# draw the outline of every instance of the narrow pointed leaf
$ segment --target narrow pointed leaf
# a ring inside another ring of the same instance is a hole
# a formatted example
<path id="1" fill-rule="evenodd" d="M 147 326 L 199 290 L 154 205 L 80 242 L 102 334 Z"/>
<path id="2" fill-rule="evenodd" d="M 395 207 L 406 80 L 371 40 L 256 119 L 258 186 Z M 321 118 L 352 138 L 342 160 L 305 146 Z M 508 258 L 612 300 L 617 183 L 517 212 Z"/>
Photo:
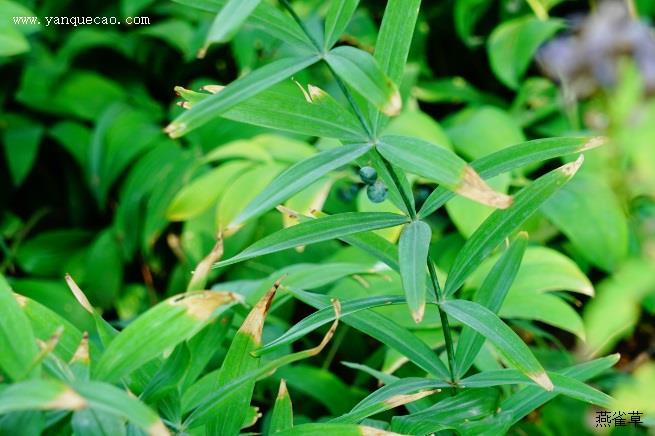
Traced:
<path id="1" fill-rule="evenodd" d="M 280 204 L 319 178 L 340 167 L 347 164 L 368 151 L 372 146 L 368 144 L 352 144 L 324 151 L 293 165 L 281 173 L 259 194 L 252 201 L 232 222 L 229 227 L 236 226 L 265 212 Z"/>
<path id="2" fill-rule="evenodd" d="M 611 408 L 612 398 L 608 395 L 597 390 L 574 378 L 555 372 L 547 372 L 554 385 L 553 393 L 568 396 L 588 403 L 606 408 Z M 482 388 L 502 385 L 523 384 L 533 384 L 535 383 L 519 371 L 512 369 L 500 369 L 502 370 L 487 371 L 479 373 L 464 379 L 458 383 L 465 388 Z"/>
<path id="3" fill-rule="evenodd" d="M 523 256 L 527 247 L 527 233 L 521 233 L 513 242 L 490 271 L 482 284 L 475 294 L 473 301 L 497 314 L 519 270 Z M 484 342 L 484 337 L 465 325 L 460 335 L 456 353 L 457 371 L 460 378 L 468 371 Z"/>
<path id="4" fill-rule="evenodd" d="M 415 322 L 419 323 L 422 319 L 425 311 L 426 297 L 426 269 L 427 259 L 431 237 L 431 230 L 429 225 L 421 221 L 414 221 L 404 227 L 400 237 L 399 246 L 400 272 L 404 290 L 410 311 Z"/>
<path id="5" fill-rule="evenodd" d="M 329 94 L 317 87 L 309 84 L 306 92 L 300 85 L 289 80 L 277 84 L 239 103 L 222 114 L 223 118 L 254 125 L 287 131 L 300 134 L 321 137 L 336 138 L 349 142 L 354 142 L 366 140 L 368 136 L 354 114 L 338 102 Z M 176 90 L 185 101 L 181 104 L 185 108 L 191 109 L 199 102 L 209 98 L 212 94 L 191 91 L 177 86 Z M 204 89 L 214 93 L 217 88 L 208 86 Z"/>
<path id="6" fill-rule="evenodd" d="M 494 211 L 478 228 L 466 242 L 458 254 L 449 272 L 445 287 L 445 295 L 452 295 L 464 282 L 473 271 L 500 243 L 520 226 L 549 198 L 560 188 L 572 178 L 582 164 L 583 160 L 582 154 L 576 161 L 567 164 L 542 176 L 523 189 L 515 196 L 513 204 L 509 209 Z"/>
<path id="7" fill-rule="evenodd" d="M 273 409 L 269 425 L 269 433 L 275 433 L 292 428 L 293 426 L 293 411 L 291 399 L 284 379 L 281 379 L 278 394 Z"/>
<path id="8" fill-rule="evenodd" d="M 245 21 L 253 10 L 258 6 L 261 0 L 228 0 L 213 21 L 206 38 L 204 47 L 205 49 L 214 43 L 228 42 Z"/>
<path id="9" fill-rule="evenodd" d="M 505 209 L 511 204 L 511 198 L 504 194 L 493 191 L 466 162 L 450 150 L 417 138 L 391 135 L 382 137 L 377 149 L 388 161 L 407 171 L 434 181 L 463 196 L 484 204 Z"/>
<path id="10" fill-rule="evenodd" d="M 358 423 L 368 417 L 421 399 L 438 392 L 443 388 L 451 387 L 448 383 L 432 379 L 413 377 L 395 380 L 372 393 L 359 403 L 348 413 L 333 419 L 329 422 L 336 423 Z"/>
<path id="11" fill-rule="evenodd" d="M 163 350 L 172 347 L 194 335 L 220 312 L 224 311 L 238 301 L 237 295 L 229 292 L 220 292 L 203 291 L 187 293 L 172 297 L 158 304 L 139 317 L 116 336 L 106 348 L 94 371 L 94 378 L 109 381 L 116 381 L 161 354 Z"/>
<path id="12" fill-rule="evenodd" d="M 472 162 L 470 164 L 485 180 L 500 174 L 528 165 L 567 155 L 576 154 L 598 147 L 605 142 L 605 137 L 556 137 L 529 141 L 508 147 Z M 446 202 L 455 195 L 444 187 L 438 187 L 427 199 L 418 213 L 419 217 L 426 217 L 446 203 Z"/>
<path id="13" fill-rule="evenodd" d="M 220 370 L 213 381 L 215 389 L 237 379 L 250 371 L 257 369 L 260 365 L 260 359 L 251 355 L 253 351 L 261 346 L 261 339 L 265 318 L 280 283 L 276 282 L 273 286 L 259 301 L 250 312 L 235 335 L 224 359 Z M 246 417 L 246 413 L 252 397 L 255 381 L 253 380 L 239 386 L 229 400 L 220 407 L 213 410 L 211 421 L 207 425 L 207 431 L 212 434 L 237 434 Z"/>
<path id="14" fill-rule="evenodd" d="M 337 41 L 346 28 L 359 3 L 359 0 L 332 0 L 330 4 L 330 8 L 326 17 L 325 24 L 325 48 L 328 49 L 332 47 Z"/>
<path id="15" fill-rule="evenodd" d="M 465 300 L 450 300 L 441 304 L 442 309 L 448 314 L 479 333 L 492 343 L 510 364 L 536 382 L 540 386 L 549 391 L 553 390 L 553 385 L 545 371 L 527 346 L 518 335 L 490 310 L 476 303 Z"/>
<path id="16" fill-rule="evenodd" d="M 221 267 L 268 254 L 303 245 L 307 245 L 357 233 L 400 225 L 407 221 L 406 217 L 400 215 L 388 213 L 353 213 L 349 212 L 305 221 L 291 227 L 285 228 L 259 240 L 234 257 L 217 263 L 215 267 Z"/>
<path id="17" fill-rule="evenodd" d="M 240 386 L 267 377 L 276 371 L 279 367 L 314 356 L 320 353 L 330 341 L 338 325 L 339 303 L 335 300 L 332 304 L 337 317 L 319 345 L 309 349 L 283 356 L 267 362 L 230 381 L 216 389 L 202 380 L 194 385 L 195 392 L 192 400 L 183 401 L 183 411 L 193 410 L 183 423 L 189 429 L 206 423 L 213 418 L 213 412 L 229 401 L 233 395 L 237 394 Z"/>
<path id="18" fill-rule="evenodd" d="M 328 434 L 343 436 L 399 436 L 398 434 L 376 428 L 351 424 L 316 423 L 308 423 L 299 425 L 287 430 L 277 433 L 277 435 L 284 436 L 324 436 Z"/>
<path id="19" fill-rule="evenodd" d="M 512 425 L 519 421 L 529 413 L 557 396 L 557 392 L 549 392 L 545 391 L 539 387 L 535 386 L 533 387 L 527 387 L 505 399 L 500 405 L 501 415 L 509 417 L 509 424 Z M 560 374 L 574 379 L 583 382 L 600 374 L 613 366 L 619 361 L 619 354 L 615 354 L 609 356 L 576 365 L 560 371 Z"/>
<path id="20" fill-rule="evenodd" d="M 36 340 L 29 320 L 21 308 L 4 276 L 0 275 L 0 369 L 14 381 L 18 381 L 32 374 L 37 375 L 40 367 L 34 366 L 38 352 Z"/>
<path id="21" fill-rule="evenodd" d="M 318 60 L 315 55 L 283 58 L 266 65 L 231 83 L 220 92 L 201 101 L 190 110 L 182 114 L 166 127 L 166 132 L 172 137 L 177 138 L 221 115 L 229 109 L 264 90 L 285 79 L 297 72 L 313 64 Z"/>
<path id="22" fill-rule="evenodd" d="M 375 59 L 368 52 L 349 46 L 340 46 L 330 51 L 325 57 L 326 61 L 339 77 L 384 113 L 392 117 L 400 112 L 402 102 L 397 86 L 381 71 Z"/>
<path id="23" fill-rule="evenodd" d="M 305 336 L 316 329 L 333 321 L 335 316 L 334 310 L 328 305 L 308 316 L 296 324 L 281 336 L 270 342 L 256 351 L 256 355 L 263 355 L 279 349 Z M 374 296 L 359 299 L 348 300 L 341 302 L 341 316 L 344 317 L 363 310 L 393 304 L 400 304 L 406 301 L 404 297 L 400 296 Z M 291 290 L 294 294 L 300 291 Z"/>
<path id="24" fill-rule="evenodd" d="M 440 379 L 449 379 L 450 375 L 445 365 L 435 354 L 428 345 L 410 331 L 384 316 L 371 310 L 364 310 L 357 313 L 352 312 L 341 321 L 386 345 L 396 350 L 422 369 Z M 329 297 L 308 292 L 297 289 L 289 289 L 296 298 L 313 307 L 319 309 L 329 306 Z"/>

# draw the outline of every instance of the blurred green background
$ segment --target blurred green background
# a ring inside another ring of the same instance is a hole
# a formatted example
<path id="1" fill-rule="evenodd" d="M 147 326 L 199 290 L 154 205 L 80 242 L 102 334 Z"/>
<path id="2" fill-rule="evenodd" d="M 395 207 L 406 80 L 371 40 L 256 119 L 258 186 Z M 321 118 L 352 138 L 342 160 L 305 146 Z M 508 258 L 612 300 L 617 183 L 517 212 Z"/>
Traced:
<path id="1" fill-rule="evenodd" d="M 165 296 L 183 291 L 193 268 L 212 248 L 217 234 L 276 174 L 300 159 L 332 145 L 328 139 L 304 137 L 218 118 L 180 140 L 169 139 L 161 129 L 182 110 L 174 86 L 195 90 L 206 84 L 225 84 L 289 51 L 254 23 L 247 23 L 228 44 L 211 47 L 202 59 L 196 57 L 221 1 L 206 0 L 38 1 L 0 0 L 0 272 L 8 277 L 14 289 L 58 311 L 81 328 L 91 329 L 91 320 L 68 291 L 62 277 L 70 272 L 105 318 L 120 326 Z M 518 279 L 501 313 L 539 352 L 539 359 L 555 366 L 616 351 L 623 355 L 615 372 L 599 383 L 617 398 L 616 410 L 638 410 L 655 416 L 655 177 L 655 109 L 650 82 L 655 60 L 647 35 L 644 40 L 627 38 L 637 20 L 648 24 L 655 15 L 655 1 L 625 1 L 627 15 L 619 21 L 616 14 L 603 18 L 601 2 L 544 0 L 424 0 L 401 90 L 406 103 L 404 112 L 392 121 L 392 130 L 443 144 L 470 161 L 526 139 L 589 133 L 609 136 L 609 144 L 587 153 L 584 168 L 526 225 L 533 245 L 528 251 Z M 333 242 L 269 256 L 213 273 L 211 282 L 246 289 L 249 280 L 262 278 L 294 263 L 331 261 L 375 263 Z M 287 206 L 300 211 L 394 210 L 388 201 L 378 205 L 368 202 L 352 168 L 345 168 L 289 200 Z M 430 218 L 433 229 L 433 255 L 441 269 L 446 271 L 458 248 L 490 211 L 459 197 Z M 561 398 L 533 413 L 515 431 L 519 434 L 578 434 L 595 431 L 592 411 L 582 404 Z M 372 51 L 383 8 L 382 1 L 363 1 L 341 42 Z M 14 25 L 14 16 L 149 17 L 150 25 Z M 363 361 L 371 354 L 383 360 L 387 370 L 403 365 L 398 356 L 352 333 L 329 360 Z M 226 258 L 253 241 L 287 224 L 273 212 L 226 236 Z M 301 92 L 297 85 L 315 84 L 341 99 L 337 86 L 321 67 L 313 67 L 288 82 L 288 92 Z M 368 286 L 391 290 L 398 278 L 341 279 L 329 292 L 365 295 Z M 547 165 L 493 178 L 495 189 L 511 192 L 554 166 Z M 313 26 L 319 27 L 328 2 L 297 0 L 292 6 Z M 435 320 L 414 326 L 403 310 L 388 313 L 428 337 Z M 319 416 L 321 399 L 308 389 L 309 402 L 298 409 L 309 417 Z M 559 35 L 573 33 L 576 43 L 563 41 L 551 54 L 539 48 Z M 423 202 L 432 187 L 422 179 L 412 179 L 416 202 Z M 303 316 L 305 307 L 279 314 L 279 330 Z M 554 59 L 573 59 L 567 71 L 557 70 Z M 322 362 L 316 359 L 311 378 L 320 375 Z M 381 233 L 394 242 L 399 234 L 393 229 Z M 591 11 L 597 12 L 597 21 L 581 21 Z M 617 435 L 640 430 L 617 429 Z"/>

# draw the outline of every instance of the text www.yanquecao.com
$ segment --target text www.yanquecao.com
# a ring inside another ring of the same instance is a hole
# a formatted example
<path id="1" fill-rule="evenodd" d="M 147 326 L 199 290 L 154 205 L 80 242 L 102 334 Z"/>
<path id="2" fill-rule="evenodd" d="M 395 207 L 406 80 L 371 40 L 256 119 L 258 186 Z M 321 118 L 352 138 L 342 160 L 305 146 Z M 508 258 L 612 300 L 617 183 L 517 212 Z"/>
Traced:
<path id="1" fill-rule="evenodd" d="M 18 25 L 39 25 L 43 24 L 46 27 L 53 25 L 79 26 L 88 25 L 119 25 L 123 24 L 130 25 L 150 25 L 150 17 L 128 17 L 121 19 L 114 17 L 80 17 L 46 16 L 41 18 L 36 16 L 13 16 L 13 24 Z"/>

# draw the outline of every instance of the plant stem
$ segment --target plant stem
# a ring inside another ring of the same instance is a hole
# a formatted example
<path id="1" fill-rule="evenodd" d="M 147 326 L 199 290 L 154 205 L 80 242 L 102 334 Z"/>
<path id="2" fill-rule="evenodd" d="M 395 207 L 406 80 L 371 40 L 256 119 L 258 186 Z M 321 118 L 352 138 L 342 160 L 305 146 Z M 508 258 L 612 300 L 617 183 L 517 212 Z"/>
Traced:
<path id="1" fill-rule="evenodd" d="M 437 305 L 443 330 L 448 360 L 448 365 L 452 382 L 456 383 L 456 366 L 453 342 L 451 331 L 447 314 L 442 309 L 439 303 L 444 302 L 444 297 L 438 281 L 436 270 L 429 256 L 427 262 L 434 294 L 438 304 Z"/>
<path id="2" fill-rule="evenodd" d="M 326 63 L 335 80 L 357 116 L 360 123 L 367 133 L 371 141 L 375 143 L 375 139 L 372 130 L 352 94 L 330 65 Z M 439 312 L 446 345 L 451 382 L 455 382 L 455 363 L 453 342 L 447 314 L 437 304 Z M 405 193 L 402 189 L 401 183 L 395 171 L 389 162 L 382 158 L 395 186 L 401 197 L 412 220 L 416 220 L 416 213 Z M 295 12 L 287 0 L 280 0 L 280 2 L 291 15 L 322 56 L 324 54 L 322 49 L 316 40 L 310 33 L 300 18 Z M 443 297 L 436 273 L 435 269 L 429 256 L 427 262 L 433 288 L 437 302 L 439 303 L 443 301 Z"/>

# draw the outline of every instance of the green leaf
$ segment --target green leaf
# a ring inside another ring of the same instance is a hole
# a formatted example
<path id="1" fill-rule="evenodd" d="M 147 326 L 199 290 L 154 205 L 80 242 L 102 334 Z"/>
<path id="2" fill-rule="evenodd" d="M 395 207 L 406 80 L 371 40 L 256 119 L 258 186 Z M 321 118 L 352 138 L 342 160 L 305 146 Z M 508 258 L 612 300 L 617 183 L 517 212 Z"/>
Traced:
<path id="1" fill-rule="evenodd" d="M 381 70 L 373 56 L 362 50 L 348 46 L 341 46 L 331 50 L 325 57 L 325 60 L 338 76 L 386 115 L 393 116 L 400 113 L 402 102 L 397 86 Z"/>
<path id="2" fill-rule="evenodd" d="M 497 207 L 507 207 L 511 202 L 511 197 L 493 191 L 466 162 L 451 151 L 445 148 L 417 138 L 398 136 L 383 136 L 377 146 L 378 151 L 390 162 L 407 171 L 439 183 L 463 196 L 482 203 Z"/>
<path id="3" fill-rule="evenodd" d="M 3 130 L 3 136 L 5 156 L 14 186 L 18 187 L 30 173 L 38 153 L 40 143 L 43 136 L 44 130 L 43 126 L 34 122 L 27 118 L 19 117 L 9 116 L 3 120 L 6 124 Z"/>
<path id="4" fill-rule="evenodd" d="M 204 46 L 205 51 L 212 43 L 221 43 L 229 41 L 245 21 L 253 10 L 258 6 L 261 0 L 228 0 L 213 21 L 206 38 Z"/>
<path id="5" fill-rule="evenodd" d="M 322 436 L 329 434 L 344 436 L 393 436 L 397 434 L 376 428 L 351 424 L 316 423 L 305 423 L 275 434 L 282 436 Z"/>
<path id="6" fill-rule="evenodd" d="M 474 296 L 473 301 L 497 313 L 501 306 L 519 270 L 523 256 L 527 247 L 528 238 L 527 234 L 522 232 L 512 243 L 495 264 L 478 289 Z M 472 365 L 484 342 L 485 338 L 466 325 L 460 335 L 456 352 L 457 372 L 459 377 L 463 376 Z"/>
<path id="7" fill-rule="evenodd" d="M 456 0 L 454 7 L 454 16 L 455 26 L 458 36 L 470 47 L 480 44 L 484 39 L 480 36 L 475 35 L 475 29 L 476 25 L 485 14 L 493 2 L 490 0 Z"/>
<path id="8" fill-rule="evenodd" d="M 330 4 L 330 8 L 326 17 L 325 24 L 325 48 L 326 50 L 330 48 L 334 45 L 345 30 L 353 15 L 359 3 L 359 0 L 332 0 Z"/>
<path id="9" fill-rule="evenodd" d="M 385 9 L 375 48 L 375 57 L 382 71 L 398 86 L 400 85 L 412 40 L 421 2 L 420 0 L 389 0 Z"/>
<path id="10" fill-rule="evenodd" d="M 35 379 L 12 384 L 0 392 L 0 415 L 11 412 L 26 410 L 76 410 L 86 407 L 87 403 L 82 397 L 62 382 L 54 380 L 47 380 Z"/>
<path id="11" fill-rule="evenodd" d="M 275 433 L 292 428 L 293 426 L 293 413 L 291 400 L 284 378 L 280 382 L 279 390 L 273 408 L 269 424 L 269 433 Z"/>
<path id="12" fill-rule="evenodd" d="M 205 124 L 212 119 L 222 115 L 226 111 L 249 98 L 285 79 L 297 72 L 315 63 L 318 59 L 315 55 L 310 56 L 299 56 L 280 59 L 264 66 L 231 83 L 218 93 L 200 102 L 190 110 L 177 117 L 172 123 L 167 126 L 166 131 L 173 138 L 179 137 Z"/>
<path id="13" fill-rule="evenodd" d="M 529 413 L 557 396 L 557 392 L 549 392 L 545 391 L 539 387 L 535 386 L 533 387 L 527 387 L 505 399 L 500 405 L 500 416 L 508 418 L 509 425 L 513 425 L 524 417 Z M 605 371 L 617 363 L 619 359 L 619 355 L 615 354 L 610 356 L 605 357 L 573 366 L 560 371 L 560 374 L 581 381 L 585 381 L 596 376 Z"/>
<path id="14" fill-rule="evenodd" d="M 282 335 L 254 352 L 258 355 L 266 354 L 279 349 L 305 336 L 309 333 L 326 324 L 334 320 L 335 313 L 331 306 L 327 305 L 316 312 L 304 318 Z M 341 316 L 344 317 L 358 312 L 363 310 L 386 305 L 404 303 L 405 299 L 400 296 L 374 296 L 365 298 L 348 300 L 341 302 Z M 291 289 L 291 294 L 305 295 L 305 293 L 298 293 L 301 291 Z M 294 286 L 285 280 L 285 287 L 294 287 Z M 303 288 L 297 285 L 298 288 Z"/>
<path id="15" fill-rule="evenodd" d="M 615 194 L 607 182 L 601 177 L 584 174 L 579 174 L 542 206 L 542 212 L 570 239 L 573 244 L 590 262 L 608 272 L 615 270 L 627 256 L 629 243 L 628 238 L 628 223 L 624 212 Z"/>
<path id="16" fill-rule="evenodd" d="M 312 44 L 297 23 L 290 17 L 279 10 L 273 5 L 266 2 L 260 2 L 258 5 L 246 19 L 246 23 L 280 40 L 297 45 L 309 48 L 314 49 Z M 226 4 L 229 0 L 175 0 L 175 2 L 181 4 L 217 14 Z"/>
<path id="17" fill-rule="evenodd" d="M 185 221 L 199 215 L 217 201 L 227 187 L 229 182 L 234 180 L 240 174 L 251 166 L 251 163 L 246 161 L 233 161 L 221 165 L 200 176 L 184 186 L 176 195 L 168 207 L 166 214 L 167 219 L 171 221 Z"/>
<path id="18" fill-rule="evenodd" d="M 448 383 L 441 381 L 430 379 L 414 377 L 409 377 L 393 381 L 372 393 L 359 403 L 348 413 L 333 419 L 329 422 L 336 423 L 357 423 L 368 417 L 399 406 L 405 405 L 441 391 L 441 388 L 447 388 L 451 386 Z"/>
<path id="19" fill-rule="evenodd" d="M 515 332 L 500 320 L 493 312 L 481 305 L 467 300 L 451 300 L 441 303 L 442 309 L 449 315 L 465 324 L 483 336 L 492 343 L 510 364 L 533 380 L 540 386 L 549 391 L 553 390 L 553 385 L 542 366 L 536 359 L 528 347 Z"/>
<path id="20" fill-rule="evenodd" d="M 219 312 L 227 309 L 237 301 L 237 295 L 227 292 L 221 292 L 201 291 L 177 295 L 160 303 L 139 317 L 116 336 L 106 348 L 94 371 L 94 378 L 111 381 L 115 381 L 135 370 L 150 360 L 160 355 L 166 349 L 174 346 L 180 342 L 189 338 L 197 332 Z"/>
<path id="21" fill-rule="evenodd" d="M 549 198 L 571 179 L 582 164 L 583 160 L 582 154 L 576 161 L 565 165 L 542 176 L 523 189 L 515 196 L 513 204 L 509 209 L 494 211 L 467 241 L 458 254 L 451 267 L 445 286 L 445 295 L 452 295 L 464 282 L 471 272 L 507 237 L 519 227 Z"/>
<path id="22" fill-rule="evenodd" d="M 5 57 L 12 56 L 27 52 L 31 49 L 28 41 L 24 35 L 15 27 L 11 24 L 3 23 L 0 27 L 0 57 Z"/>
<path id="23" fill-rule="evenodd" d="M 538 47 L 563 27 L 562 21 L 554 19 L 541 20 L 531 15 L 523 17 L 503 22 L 492 33 L 487 44 L 487 49 L 492 69 L 497 77 L 506 85 L 513 89 L 517 88 L 520 80 L 526 71 Z"/>
<path id="24" fill-rule="evenodd" d="M 445 365 L 426 344 L 413 333 L 386 317 L 373 311 L 366 310 L 359 313 L 353 312 L 343 318 L 343 322 L 401 353 L 422 369 L 438 378 L 445 380 L 451 378 Z M 321 309 L 330 306 L 330 297 L 302 291 L 298 289 L 290 288 L 289 290 L 295 297 L 314 308 Z M 359 304 L 371 304 L 370 299 L 368 303 L 360 300 Z M 316 317 L 325 316 L 317 312 Z M 351 303 L 346 301 L 344 305 Z"/>
<path id="25" fill-rule="evenodd" d="M 284 81 L 238 104 L 222 114 L 224 118 L 249 124 L 306 135 L 321 137 L 336 138 L 349 142 L 361 142 L 368 137 L 354 114 L 335 100 L 332 96 L 321 89 L 310 84 L 307 91 L 298 82 Z M 196 93 L 203 99 L 208 94 Z M 190 108 L 196 103 L 190 103 Z"/>
<path id="26" fill-rule="evenodd" d="M 253 258 L 299 246 L 325 241 L 361 232 L 396 226 L 407 222 L 407 218 L 401 215 L 386 213 L 362 213 L 349 212 L 301 222 L 297 225 L 280 230 L 259 240 L 234 257 L 217 263 L 215 267 L 222 267 Z"/>
<path id="27" fill-rule="evenodd" d="M 234 337 L 216 377 L 212 381 L 214 390 L 237 379 L 260 366 L 260 359 L 251 355 L 251 352 L 260 347 L 264 321 L 279 284 L 276 282 L 273 286 L 260 300 L 253 308 L 245 319 Z M 247 410 L 251 400 L 255 384 L 255 379 L 246 383 L 242 383 L 230 397 L 228 401 L 220 406 L 211 409 L 212 418 L 207 424 L 207 432 L 211 434 L 237 434 L 246 417 Z"/>
<path id="28" fill-rule="evenodd" d="M 470 164 L 485 180 L 502 173 L 538 162 L 572 154 L 577 154 L 604 144 L 605 138 L 601 137 L 563 137 L 561 138 L 550 138 L 534 140 L 508 147 L 492 154 L 476 160 Z M 453 194 L 443 187 L 439 187 L 431 194 L 423 205 L 418 215 L 422 217 L 428 216 L 452 198 Z"/>
<path id="29" fill-rule="evenodd" d="M 609 396 L 571 377 L 554 372 L 547 372 L 554 385 L 553 393 L 565 395 L 588 403 L 606 408 L 611 408 L 612 398 Z M 522 373 L 513 369 L 500 369 L 502 370 L 485 371 L 466 378 L 459 382 L 462 387 L 467 388 L 482 388 L 510 384 L 533 384 L 533 381 L 524 376 Z"/>
<path id="30" fill-rule="evenodd" d="M 21 380 L 31 375 L 38 375 L 40 366 L 36 366 L 38 350 L 36 340 L 28 318 L 22 310 L 4 276 L 0 275 L 0 366 L 5 374 L 15 381 Z"/>
<path id="31" fill-rule="evenodd" d="M 422 221 L 413 221 L 404 227 L 400 237 L 399 246 L 400 272 L 404 290 L 407 298 L 407 302 L 414 321 L 418 324 L 422 319 L 424 314 L 426 301 L 426 266 L 431 237 L 431 230 L 429 225 Z"/>
<path id="32" fill-rule="evenodd" d="M 512 293 L 507 296 L 499 315 L 504 318 L 525 319 L 540 321 L 572 333 L 582 340 L 585 341 L 585 329 L 580 315 L 568 304 L 563 299 L 553 295 L 531 292 L 526 294 Z"/>
<path id="33" fill-rule="evenodd" d="M 434 405 L 418 412 L 403 416 L 396 416 L 392 418 L 392 430 L 403 434 L 424 435 L 435 433 L 442 430 L 455 429 L 463 423 L 469 421 L 475 421 L 496 411 L 498 399 L 498 393 L 493 390 L 466 390 L 454 396 L 445 398 Z"/>
<path id="34" fill-rule="evenodd" d="M 246 207 L 232 222 L 228 227 L 235 226 L 255 217 L 280 204 L 319 178 L 336 169 L 349 163 L 365 153 L 371 148 L 371 144 L 352 144 L 324 151 L 293 165 L 281 173 L 261 192 Z"/>

